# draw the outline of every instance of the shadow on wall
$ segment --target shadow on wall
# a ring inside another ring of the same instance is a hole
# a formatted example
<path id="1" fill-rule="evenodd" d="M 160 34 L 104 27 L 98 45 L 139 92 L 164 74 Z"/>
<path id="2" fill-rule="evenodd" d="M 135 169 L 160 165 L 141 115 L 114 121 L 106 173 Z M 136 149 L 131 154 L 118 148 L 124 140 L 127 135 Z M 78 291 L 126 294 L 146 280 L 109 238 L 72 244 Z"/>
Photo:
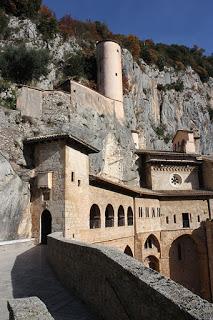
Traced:
<path id="1" fill-rule="evenodd" d="M 61 320 L 69 318 L 72 319 L 95 319 L 89 313 L 85 306 L 78 300 L 67 292 L 55 277 L 55 276 L 47 262 L 46 254 L 47 246 L 39 245 L 21 254 L 16 259 L 11 274 L 13 293 L 13 298 L 22 298 L 36 296 L 42 300 L 55 320 Z"/>
<path id="2" fill-rule="evenodd" d="M 102 319 L 109 320 L 136 320 L 140 319 L 147 320 L 159 319 L 176 320 L 193 320 L 191 319 L 209 320 L 212 318 L 213 306 L 171 280 L 164 277 L 158 273 L 146 267 L 138 261 L 126 255 L 119 251 L 109 247 L 89 245 L 65 239 L 57 234 L 48 235 L 48 256 L 50 263 L 54 269 L 60 280 L 69 290 L 76 292 Z"/>
<path id="3" fill-rule="evenodd" d="M 202 287 L 205 287 L 204 282 L 204 278 L 205 274 L 208 274 L 208 260 L 206 248 L 206 243 L 205 230 L 202 226 L 197 229 L 193 231 L 192 235 L 183 235 L 174 240 L 171 245 L 169 253 L 170 265 L 170 275 L 171 279 L 182 285 L 196 294 L 203 296 Z M 209 283 L 206 283 L 207 286 L 206 291 L 210 291 L 210 288 L 208 288 Z M 207 296 L 204 298 L 208 298 Z"/>

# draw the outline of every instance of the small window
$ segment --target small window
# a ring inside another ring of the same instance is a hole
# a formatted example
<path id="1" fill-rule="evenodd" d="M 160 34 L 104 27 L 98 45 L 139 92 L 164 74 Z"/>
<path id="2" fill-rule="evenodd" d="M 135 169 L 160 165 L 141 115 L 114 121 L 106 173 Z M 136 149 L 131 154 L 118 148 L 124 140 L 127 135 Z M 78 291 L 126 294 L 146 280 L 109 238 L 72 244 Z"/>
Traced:
<path id="1" fill-rule="evenodd" d="M 117 72 L 116 74 L 115 72 L 115 76 L 118 76 Z"/>
<path id="2" fill-rule="evenodd" d="M 157 216 L 160 217 L 160 208 L 157 208 Z"/>
<path id="3" fill-rule="evenodd" d="M 73 172 L 71 172 L 71 181 L 74 182 L 75 178 L 75 173 Z"/>
<path id="4" fill-rule="evenodd" d="M 189 213 L 182 213 L 183 228 L 189 228 L 190 226 L 189 217 Z"/>
<path id="5" fill-rule="evenodd" d="M 169 224 L 169 217 L 167 215 L 166 219 L 166 223 Z"/>
<path id="6" fill-rule="evenodd" d="M 141 216 L 141 208 L 139 206 L 139 219 Z"/>
<path id="7" fill-rule="evenodd" d="M 197 221 L 200 222 L 200 215 L 197 216 Z"/>
<path id="8" fill-rule="evenodd" d="M 174 223 L 176 223 L 176 215 L 173 216 L 174 219 Z"/>
<path id="9" fill-rule="evenodd" d="M 141 206 L 140 210 L 141 208 L 141 219 L 143 216 L 143 208 Z"/>
<path id="10" fill-rule="evenodd" d="M 78 180 L 78 187 L 82 186 L 81 185 L 81 180 Z"/>
<path id="11" fill-rule="evenodd" d="M 152 217 L 155 217 L 155 208 L 152 208 Z"/>
<path id="12" fill-rule="evenodd" d="M 146 218 L 150 217 L 149 216 L 149 207 L 146 207 L 145 210 L 146 214 Z"/>

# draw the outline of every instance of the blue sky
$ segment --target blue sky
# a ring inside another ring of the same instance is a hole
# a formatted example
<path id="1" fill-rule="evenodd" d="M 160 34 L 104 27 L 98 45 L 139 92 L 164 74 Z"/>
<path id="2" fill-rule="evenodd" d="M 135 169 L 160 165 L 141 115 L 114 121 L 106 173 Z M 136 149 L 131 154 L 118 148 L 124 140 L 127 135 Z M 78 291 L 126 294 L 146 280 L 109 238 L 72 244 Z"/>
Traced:
<path id="1" fill-rule="evenodd" d="M 134 34 L 143 39 L 152 39 L 156 42 L 184 44 L 191 47 L 195 44 L 205 49 L 208 54 L 213 53 L 213 39 L 212 35 L 213 25 L 213 0 L 123 0 L 43 0 L 43 3 L 55 11 L 58 18 L 66 14 L 70 14 L 75 18 L 82 20 L 90 19 L 105 22 L 114 33 L 130 34 Z"/>

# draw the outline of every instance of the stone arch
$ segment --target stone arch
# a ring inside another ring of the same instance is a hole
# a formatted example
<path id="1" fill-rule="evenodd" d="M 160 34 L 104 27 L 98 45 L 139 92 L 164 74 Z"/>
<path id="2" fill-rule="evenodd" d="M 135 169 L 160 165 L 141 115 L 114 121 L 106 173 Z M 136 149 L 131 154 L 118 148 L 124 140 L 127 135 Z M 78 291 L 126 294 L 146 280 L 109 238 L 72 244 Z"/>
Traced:
<path id="1" fill-rule="evenodd" d="M 200 286 L 199 263 L 199 259 L 197 247 L 195 242 L 190 235 L 182 235 L 173 241 L 170 248 L 169 255 L 170 274 L 170 278 L 180 284 L 197 294 L 201 293 L 200 292 Z"/>
<path id="2" fill-rule="evenodd" d="M 42 212 L 41 217 L 41 243 L 43 244 L 47 244 L 47 237 L 52 231 L 52 218 L 51 213 L 47 210 L 46 209 Z"/>
<path id="3" fill-rule="evenodd" d="M 97 204 L 93 204 L 91 207 L 90 212 L 90 229 L 100 228 L 101 226 L 101 218 L 100 209 L 98 205 Z"/>
<path id="4" fill-rule="evenodd" d="M 110 204 L 108 204 L 105 211 L 105 227 L 114 227 L 114 210 L 112 205 Z"/>
<path id="5" fill-rule="evenodd" d="M 149 256 L 145 258 L 144 262 L 145 266 L 146 266 L 158 272 L 160 271 L 159 263 L 159 259 L 153 255 L 149 255 Z"/>
<path id="6" fill-rule="evenodd" d="M 150 235 L 149 235 L 144 244 L 144 249 L 155 250 L 159 253 L 160 253 L 161 249 L 160 251 L 160 244 L 156 236 L 152 234 Z"/>
<path id="7" fill-rule="evenodd" d="M 124 226 L 125 224 L 125 214 L 124 209 L 122 205 L 120 205 L 118 211 L 118 226 Z"/>
<path id="8" fill-rule="evenodd" d="M 129 205 L 127 212 L 127 220 L 128 226 L 132 226 L 133 224 L 133 211 L 131 207 Z"/>
<path id="9" fill-rule="evenodd" d="M 131 248 L 127 245 L 124 251 L 124 253 L 132 257 L 133 257 L 133 254 Z"/>

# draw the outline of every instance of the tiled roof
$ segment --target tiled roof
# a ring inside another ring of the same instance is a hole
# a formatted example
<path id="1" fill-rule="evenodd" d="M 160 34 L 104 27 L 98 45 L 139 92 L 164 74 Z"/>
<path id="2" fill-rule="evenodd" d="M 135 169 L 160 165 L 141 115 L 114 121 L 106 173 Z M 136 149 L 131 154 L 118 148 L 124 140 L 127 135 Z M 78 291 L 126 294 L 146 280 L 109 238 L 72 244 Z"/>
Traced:
<path id="1" fill-rule="evenodd" d="M 75 148 L 76 148 L 89 154 L 90 153 L 98 153 L 99 151 L 98 149 L 94 147 L 82 140 L 70 134 L 63 133 L 65 134 L 56 134 L 40 136 L 25 139 L 24 142 L 26 144 L 33 144 L 50 141 L 59 140 L 66 140 L 68 144 L 69 144 Z"/>

